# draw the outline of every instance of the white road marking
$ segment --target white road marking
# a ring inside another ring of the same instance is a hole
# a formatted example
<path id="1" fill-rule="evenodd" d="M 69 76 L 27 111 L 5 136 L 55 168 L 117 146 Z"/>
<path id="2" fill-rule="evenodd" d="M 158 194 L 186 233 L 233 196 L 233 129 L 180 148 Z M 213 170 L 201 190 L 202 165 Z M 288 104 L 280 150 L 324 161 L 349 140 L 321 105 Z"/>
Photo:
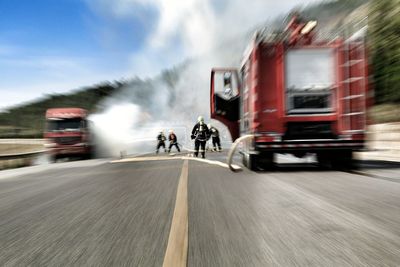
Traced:
<path id="1" fill-rule="evenodd" d="M 220 161 L 214 160 L 205 159 L 188 156 L 168 157 L 160 157 L 155 156 L 151 157 L 144 157 L 128 158 L 117 160 L 111 161 L 111 163 L 117 163 L 132 162 L 153 161 L 175 160 L 179 159 L 184 160 L 189 160 L 202 162 L 207 164 L 214 165 L 226 168 L 229 168 L 228 164 L 225 163 Z M 242 169 L 239 165 L 232 164 L 232 168 L 236 170 L 240 170 Z"/>
<path id="2" fill-rule="evenodd" d="M 195 161 L 197 161 L 205 163 L 212 165 L 215 165 L 220 166 L 225 168 L 229 168 L 229 165 L 220 161 L 214 160 L 205 159 L 193 157 L 182 157 L 183 159 L 187 159 Z M 241 167 L 237 165 L 233 164 L 232 167 L 237 170 L 241 170 Z"/>
<path id="3" fill-rule="evenodd" d="M 129 162 L 133 162 L 150 161 L 157 161 L 168 160 L 172 160 L 183 159 L 180 157 L 165 157 L 152 156 L 148 157 L 141 157 L 127 158 L 116 160 L 110 161 L 110 163 L 116 163 Z"/>

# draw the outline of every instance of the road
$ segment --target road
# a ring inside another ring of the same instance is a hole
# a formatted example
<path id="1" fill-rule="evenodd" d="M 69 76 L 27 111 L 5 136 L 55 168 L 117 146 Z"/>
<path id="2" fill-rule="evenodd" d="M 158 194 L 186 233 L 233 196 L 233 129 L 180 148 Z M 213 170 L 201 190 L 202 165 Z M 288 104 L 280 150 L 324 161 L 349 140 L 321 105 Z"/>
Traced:
<path id="1" fill-rule="evenodd" d="M 183 253 L 184 265 L 191 266 L 400 266 L 400 167 L 396 164 L 389 166 L 375 162 L 364 165 L 369 169 L 356 173 L 322 170 L 308 163 L 295 163 L 281 164 L 277 170 L 270 172 L 251 172 L 247 170 L 233 174 L 221 162 L 226 155 L 214 153 L 208 155 L 209 161 L 205 162 L 180 157 L 150 156 L 119 161 L 94 160 L 60 163 L 0 172 L 0 266 L 163 266 L 169 253 Z M 180 239 L 181 233 L 187 242 L 173 244 L 175 239 Z"/>

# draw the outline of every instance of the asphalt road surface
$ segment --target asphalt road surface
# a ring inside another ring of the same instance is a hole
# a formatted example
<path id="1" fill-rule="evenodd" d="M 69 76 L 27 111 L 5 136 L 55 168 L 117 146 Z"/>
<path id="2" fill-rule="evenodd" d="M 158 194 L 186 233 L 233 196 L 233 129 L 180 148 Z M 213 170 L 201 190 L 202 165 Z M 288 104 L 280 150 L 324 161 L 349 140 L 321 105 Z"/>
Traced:
<path id="1" fill-rule="evenodd" d="M 165 263 L 168 253 L 184 254 L 183 264 L 189 266 L 400 266 L 400 166 L 395 164 L 389 165 L 378 162 L 363 163 L 364 169 L 356 173 L 322 170 L 307 162 L 299 163 L 291 158 L 281 157 L 283 163 L 273 172 L 251 172 L 247 170 L 234 174 L 219 162 L 225 160 L 225 154 L 210 153 L 206 162 L 183 158 L 178 155 L 154 157 L 150 156 L 111 162 L 107 160 L 94 160 L 60 163 L 0 172 L 0 266 L 163 266 L 172 266 Z M 181 234 L 184 242 L 174 244 L 174 239 L 179 239 Z M 183 183 L 185 177 L 188 184 Z"/>

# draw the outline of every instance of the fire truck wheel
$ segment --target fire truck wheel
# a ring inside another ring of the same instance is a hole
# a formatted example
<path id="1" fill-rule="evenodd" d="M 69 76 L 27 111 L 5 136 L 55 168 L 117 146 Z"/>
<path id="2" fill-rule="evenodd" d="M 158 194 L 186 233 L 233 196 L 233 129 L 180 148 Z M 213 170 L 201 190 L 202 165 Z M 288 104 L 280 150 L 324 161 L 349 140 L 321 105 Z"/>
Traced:
<path id="1" fill-rule="evenodd" d="M 260 170 L 259 166 L 259 162 L 258 162 L 259 160 L 258 155 L 249 155 L 248 160 L 248 166 L 247 166 L 250 170 L 254 171 L 258 171 Z"/>
<path id="2" fill-rule="evenodd" d="M 258 168 L 265 171 L 268 170 L 272 170 L 274 167 L 274 153 L 268 152 L 263 152 L 265 153 L 260 153 L 258 156 L 257 165 L 258 163 Z"/>
<path id="3" fill-rule="evenodd" d="M 50 163 L 56 163 L 58 158 L 57 155 L 50 155 L 49 158 Z"/>
<path id="4" fill-rule="evenodd" d="M 92 153 L 90 152 L 85 154 L 81 157 L 83 158 L 81 159 L 86 160 L 92 159 Z"/>
<path id="5" fill-rule="evenodd" d="M 338 152 L 332 154 L 331 163 L 333 169 L 338 170 L 350 170 L 354 168 L 354 163 L 351 150 L 344 150 L 342 151 L 336 151 Z"/>
<path id="6" fill-rule="evenodd" d="M 351 150 L 337 150 L 339 151 L 335 151 L 325 152 L 327 151 L 317 153 L 317 159 L 320 167 L 324 169 L 343 170 L 350 170 L 355 168 Z"/>
<path id="7" fill-rule="evenodd" d="M 247 154 L 243 155 L 242 162 L 243 160 L 243 165 L 253 171 L 264 171 L 273 169 L 274 165 L 273 156 L 275 155 L 272 153 L 262 153 L 257 155 L 253 154 Z"/>
<path id="8" fill-rule="evenodd" d="M 248 154 L 243 153 L 242 156 L 242 164 L 246 167 L 250 169 L 249 166 L 249 159 L 250 155 Z"/>
<path id="9" fill-rule="evenodd" d="M 324 169 L 329 168 L 330 168 L 331 159 L 331 155 L 328 153 L 324 151 L 322 152 L 318 152 L 316 156 L 317 156 L 317 159 L 319 167 Z"/>
<path id="10" fill-rule="evenodd" d="M 249 154 L 245 153 L 247 154 L 243 154 L 242 158 L 242 162 L 244 166 L 253 171 L 258 171 L 257 156 L 259 155 Z"/>

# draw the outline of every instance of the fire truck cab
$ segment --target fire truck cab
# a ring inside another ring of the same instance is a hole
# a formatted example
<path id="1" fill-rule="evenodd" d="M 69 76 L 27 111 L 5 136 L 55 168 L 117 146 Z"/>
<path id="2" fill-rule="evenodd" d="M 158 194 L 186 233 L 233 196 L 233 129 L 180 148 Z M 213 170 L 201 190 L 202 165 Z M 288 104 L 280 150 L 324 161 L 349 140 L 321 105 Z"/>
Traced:
<path id="1" fill-rule="evenodd" d="M 242 152 L 244 165 L 253 170 L 269 168 L 274 164 L 274 153 L 289 153 L 301 157 L 308 153 L 315 153 L 319 163 L 336 167 L 348 167 L 352 160 L 352 152 L 363 149 L 365 137 L 368 81 L 367 64 L 363 40 L 350 40 L 336 39 L 332 41 L 313 41 L 313 30 L 317 22 L 302 23 L 293 19 L 282 36 L 264 36 L 260 33 L 256 34 L 245 53 L 239 70 L 232 68 L 214 68 L 211 72 L 210 101 L 211 117 L 222 122 L 228 127 L 233 141 L 241 136 L 250 134 L 254 137 L 243 144 Z"/>
<path id="2" fill-rule="evenodd" d="M 55 162 L 57 159 L 65 157 L 75 157 L 77 156 L 85 158 L 91 158 L 93 147 L 91 134 L 89 128 L 89 122 L 87 119 L 87 112 L 85 109 L 77 108 L 53 108 L 46 111 L 46 128 L 44 132 L 44 138 L 47 140 L 45 145 L 48 150 L 51 162 Z"/>

